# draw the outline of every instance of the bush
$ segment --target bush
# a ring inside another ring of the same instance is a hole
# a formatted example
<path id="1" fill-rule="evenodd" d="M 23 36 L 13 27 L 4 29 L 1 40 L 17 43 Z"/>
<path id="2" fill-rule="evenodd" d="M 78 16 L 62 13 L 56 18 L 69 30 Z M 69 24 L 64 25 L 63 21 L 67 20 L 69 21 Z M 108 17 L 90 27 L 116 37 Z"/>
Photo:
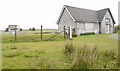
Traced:
<path id="1" fill-rule="evenodd" d="M 20 31 L 22 31 L 22 28 L 20 28 Z"/>
<path id="2" fill-rule="evenodd" d="M 120 30 L 120 25 L 116 25 L 118 26 L 115 26 L 114 32 L 116 33 L 117 32 Z"/>
<path id="3" fill-rule="evenodd" d="M 6 27 L 5 32 L 8 32 L 8 28 L 7 29 Z"/>
<path id="4" fill-rule="evenodd" d="M 87 32 L 89 33 L 82 33 L 79 35 L 94 35 L 96 33 L 92 32 Z"/>
<path id="5" fill-rule="evenodd" d="M 33 26 L 32 31 L 36 31 L 36 30 Z"/>
<path id="6" fill-rule="evenodd" d="M 72 37 L 77 37 L 77 33 L 72 33 Z"/>
<path id="7" fill-rule="evenodd" d="M 29 31 L 31 31 L 31 28 L 29 28 Z"/>

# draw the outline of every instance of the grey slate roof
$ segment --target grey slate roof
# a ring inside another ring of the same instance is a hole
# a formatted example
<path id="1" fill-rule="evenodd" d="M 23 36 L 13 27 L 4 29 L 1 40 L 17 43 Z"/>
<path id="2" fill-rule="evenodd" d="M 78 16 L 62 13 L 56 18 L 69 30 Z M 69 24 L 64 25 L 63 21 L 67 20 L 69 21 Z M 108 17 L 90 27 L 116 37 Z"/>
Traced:
<path id="1" fill-rule="evenodd" d="M 98 16 L 99 21 L 101 22 L 105 14 L 108 10 L 108 8 L 107 8 L 105 9 L 104 9 L 96 11 Z"/>
<path id="2" fill-rule="evenodd" d="M 103 18 L 107 11 L 109 11 L 111 16 L 112 16 L 112 15 L 109 8 L 104 9 L 96 11 L 92 10 L 84 9 L 70 6 L 64 5 L 64 6 L 69 12 L 76 22 L 101 22 Z M 59 23 L 59 22 L 61 18 L 61 17 L 60 17 L 57 23 Z M 113 17 L 112 18 L 114 23 L 116 22 L 114 20 Z M 63 13 L 61 13 L 61 16 L 62 16 Z"/>
<path id="3" fill-rule="evenodd" d="M 92 10 L 85 9 L 79 8 L 68 6 L 65 5 L 65 6 L 71 14 L 75 20 L 75 21 L 86 22 L 99 22 L 99 20 L 96 12 Z"/>

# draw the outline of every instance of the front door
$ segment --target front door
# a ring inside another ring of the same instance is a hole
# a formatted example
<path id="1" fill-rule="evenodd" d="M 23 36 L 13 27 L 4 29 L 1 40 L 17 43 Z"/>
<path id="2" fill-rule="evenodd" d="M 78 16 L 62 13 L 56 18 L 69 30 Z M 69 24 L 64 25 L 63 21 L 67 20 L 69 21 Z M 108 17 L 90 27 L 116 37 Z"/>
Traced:
<path id="1" fill-rule="evenodd" d="M 110 32 L 110 25 L 108 25 L 110 24 L 106 25 L 106 33 L 109 34 Z"/>

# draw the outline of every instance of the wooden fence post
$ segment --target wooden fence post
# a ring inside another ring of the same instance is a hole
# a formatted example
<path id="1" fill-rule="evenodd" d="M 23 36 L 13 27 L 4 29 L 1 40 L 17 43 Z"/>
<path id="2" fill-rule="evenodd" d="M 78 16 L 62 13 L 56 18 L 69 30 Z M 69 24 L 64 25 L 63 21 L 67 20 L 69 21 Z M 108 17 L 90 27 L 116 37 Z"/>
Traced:
<path id="1" fill-rule="evenodd" d="M 15 25 L 15 40 L 16 42 L 17 34 L 16 33 L 17 25 Z"/>
<path id="2" fill-rule="evenodd" d="M 64 37 L 66 40 L 66 30 L 64 25 Z"/>
<path id="3" fill-rule="evenodd" d="M 68 38 L 70 35 L 70 27 L 68 27 Z"/>
<path id="4" fill-rule="evenodd" d="M 42 24 L 41 26 L 41 41 L 42 39 Z"/>

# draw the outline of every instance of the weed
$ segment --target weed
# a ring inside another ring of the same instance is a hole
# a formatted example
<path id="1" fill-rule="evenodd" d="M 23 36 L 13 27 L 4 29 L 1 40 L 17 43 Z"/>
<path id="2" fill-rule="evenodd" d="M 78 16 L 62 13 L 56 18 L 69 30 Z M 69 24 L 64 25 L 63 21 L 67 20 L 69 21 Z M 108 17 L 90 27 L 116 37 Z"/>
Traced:
<path id="1" fill-rule="evenodd" d="M 83 47 L 78 49 L 76 58 L 73 60 L 72 64 L 72 68 L 75 69 L 87 69 L 94 68 L 96 64 L 97 54 L 98 49 L 97 49 L 95 45 L 93 48 L 88 47 L 85 43 L 83 46 Z"/>
<path id="2" fill-rule="evenodd" d="M 9 51 L 8 53 L 3 55 L 3 56 L 11 58 L 18 56 L 23 53 L 20 51 Z"/>

